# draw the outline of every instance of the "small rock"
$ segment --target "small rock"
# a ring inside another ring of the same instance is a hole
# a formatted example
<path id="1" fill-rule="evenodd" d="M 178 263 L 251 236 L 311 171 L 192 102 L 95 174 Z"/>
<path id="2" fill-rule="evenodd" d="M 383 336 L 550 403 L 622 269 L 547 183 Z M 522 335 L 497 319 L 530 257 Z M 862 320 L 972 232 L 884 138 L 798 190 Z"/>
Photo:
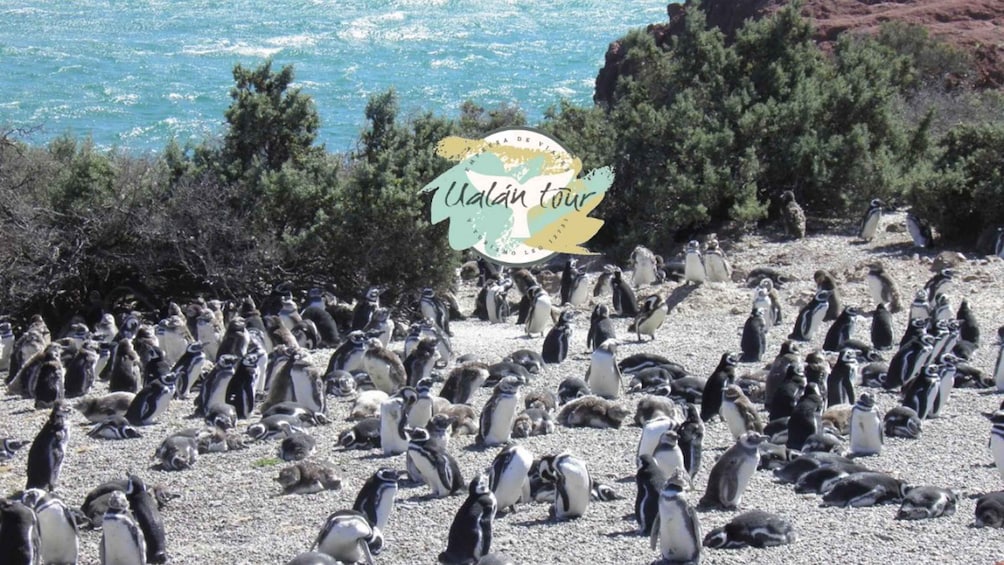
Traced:
<path id="1" fill-rule="evenodd" d="M 939 271 L 949 267 L 954 268 L 966 262 L 967 258 L 962 253 L 950 251 L 941 251 L 934 259 L 932 267 L 934 270 Z"/>

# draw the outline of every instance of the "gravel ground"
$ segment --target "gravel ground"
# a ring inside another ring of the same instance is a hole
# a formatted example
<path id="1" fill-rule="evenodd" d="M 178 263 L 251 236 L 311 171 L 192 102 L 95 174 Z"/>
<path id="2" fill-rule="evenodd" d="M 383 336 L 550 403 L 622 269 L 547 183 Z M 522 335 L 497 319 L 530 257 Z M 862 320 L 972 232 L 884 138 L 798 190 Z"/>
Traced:
<path id="1" fill-rule="evenodd" d="M 274 479 L 283 465 L 275 460 L 278 442 L 256 442 L 244 451 L 202 456 L 191 471 L 167 472 L 151 468 L 151 457 L 160 441 L 172 430 L 197 425 L 188 402 L 174 402 L 164 422 L 143 429 L 141 439 L 118 441 L 90 440 L 83 416 L 72 414 L 73 430 L 58 492 L 70 505 L 77 506 L 93 486 L 132 471 L 181 495 L 163 511 L 170 561 L 175 564 L 233 563 L 280 564 L 308 548 L 330 512 L 350 507 L 363 481 L 379 466 L 404 467 L 404 455 L 386 458 L 376 452 L 343 452 L 336 448 L 337 434 L 352 425 L 345 420 L 352 402 L 333 399 L 327 412 L 333 424 L 310 430 L 319 443 L 316 458 L 329 461 L 343 478 L 343 490 L 307 495 L 282 495 Z M 1001 531 L 972 528 L 975 495 L 1004 488 L 986 447 L 990 426 L 980 412 L 993 410 L 1002 398 L 985 390 L 957 389 L 940 419 L 925 422 L 922 440 L 888 439 L 882 454 L 863 460 L 869 467 L 895 474 L 911 484 L 929 484 L 953 488 L 962 495 L 955 516 L 920 522 L 895 521 L 896 506 L 856 509 L 821 508 L 819 496 L 795 494 L 791 486 L 777 483 L 769 472 L 757 472 L 740 508 L 774 511 L 790 519 L 800 536 L 793 545 L 763 550 L 706 550 L 704 563 L 818 563 L 836 558 L 843 563 L 993 563 L 1004 559 Z M 546 504 L 531 504 L 496 520 L 492 548 L 527 564 L 592 563 L 648 563 L 659 556 L 636 531 L 633 519 L 634 457 L 640 429 L 629 424 L 618 430 L 559 429 L 553 434 L 519 441 L 536 455 L 568 451 L 586 460 L 593 478 L 613 486 L 621 500 L 591 503 L 585 517 L 564 523 L 548 523 Z M 880 257 L 897 280 L 906 303 L 932 274 L 932 255 L 917 255 L 901 226 L 902 216 L 890 217 L 874 243 L 858 246 L 849 235 L 812 236 L 795 244 L 757 236 L 723 244 L 740 274 L 758 266 L 772 266 L 798 279 L 779 290 L 785 305 L 785 324 L 770 331 L 768 349 L 774 352 L 789 331 L 798 309 L 813 292 L 812 272 L 827 267 L 839 280 L 846 304 L 872 309 L 864 279 L 868 263 Z M 616 320 L 621 358 L 637 352 L 655 352 L 685 364 L 694 375 L 708 376 L 724 351 L 739 349 L 739 335 L 753 296 L 743 282 L 704 284 L 673 309 L 654 342 L 637 343 L 627 331 L 628 319 Z M 427 487 L 402 488 L 386 533 L 386 549 L 376 558 L 379 563 L 433 563 L 446 544 L 447 530 L 464 496 L 427 501 Z M 953 307 L 966 295 L 980 323 L 985 338 L 972 363 L 989 373 L 996 355 L 995 333 L 1004 320 L 1000 287 L 1004 279 L 1004 262 L 996 258 L 973 257 L 959 265 Z M 453 322 L 455 352 L 475 354 L 491 363 L 519 348 L 540 349 L 543 338 L 526 339 L 520 326 L 471 321 Z M 585 347 L 589 308 L 576 321 L 571 357 L 559 366 L 549 366 L 527 387 L 553 389 L 567 376 L 584 376 L 589 362 Z M 30 440 L 47 416 L 31 409 L 31 402 L 9 397 L 0 403 L 0 434 Z M 715 420 L 706 427 L 704 463 L 688 498 L 695 503 L 703 491 L 711 465 L 732 440 L 723 422 Z M 498 449 L 473 449 L 473 436 L 460 436 L 449 445 L 468 479 L 491 462 Z M 0 489 L 8 493 L 23 487 L 27 447 L 0 469 Z M 81 564 L 98 563 L 99 531 L 81 531 Z M 727 522 L 736 512 L 710 511 L 699 513 L 704 532 Z M 897 395 L 873 390 L 882 411 L 898 404 Z M 459 297 L 469 313 L 477 288 L 462 286 Z M 638 291 L 638 296 L 671 292 L 677 284 Z M 854 337 L 868 341 L 868 321 L 858 325 Z M 312 360 L 323 367 L 331 352 L 316 351 Z M 473 404 L 480 409 L 491 391 L 482 388 Z M 894 316 L 897 334 L 903 332 L 906 312 Z M 624 396 L 619 401 L 633 410 L 638 396 Z M 819 347 L 825 332 L 819 332 L 813 345 Z M 741 374 L 759 367 L 743 364 Z"/>

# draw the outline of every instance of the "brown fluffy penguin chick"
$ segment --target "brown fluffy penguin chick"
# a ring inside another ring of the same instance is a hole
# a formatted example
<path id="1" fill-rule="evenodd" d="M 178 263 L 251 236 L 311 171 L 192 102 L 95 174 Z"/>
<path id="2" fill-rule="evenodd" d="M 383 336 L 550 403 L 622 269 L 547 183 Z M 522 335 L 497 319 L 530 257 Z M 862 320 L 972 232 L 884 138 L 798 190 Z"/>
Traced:
<path id="1" fill-rule="evenodd" d="M 334 469 L 326 465 L 312 461 L 301 461 L 293 465 L 283 468 L 275 479 L 283 488 L 283 494 L 310 494 L 328 490 L 339 491 L 342 487 L 342 481 L 335 473 Z"/>
<path id="2" fill-rule="evenodd" d="M 679 405 L 670 398 L 662 396 L 649 395 L 642 398 L 638 401 L 634 418 L 635 425 L 642 427 L 650 421 L 656 418 L 663 417 L 668 418 L 677 422 L 684 422 L 685 416 Z"/>
<path id="3" fill-rule="evenodd" d="M 722 418 L 726 423 L 735 440 L 739 439 L 744 433 L 751 431 L 762 433 L 764 428 L 763 422 L 753 403 L 746 396 L 739 386 L 733 384 L 726 387 L 723 392 L 723 398 L 719 413 Z"/>
<path id="4" fill-rule="evenodd" d="M 562 425 L 568 427 L 591 427 L 600 429 L 613 428 L 620 428 L 625 418 L 629 415 L 629 411 L 615 402 L 592 395 L 575 399 L 563 406 L 558 415 L 558 422 Z"/>
<path id="5" fill-rule="evenodd" d="M 780 200 L 782 205 L 781 212 L 786 235 L 798 239 L 804 238 L 806 233 L 806 219 L 805 214 L 802 208 L 795 200 L 795 196 L 792 190 L 788 190 L 781 193 Z"/>

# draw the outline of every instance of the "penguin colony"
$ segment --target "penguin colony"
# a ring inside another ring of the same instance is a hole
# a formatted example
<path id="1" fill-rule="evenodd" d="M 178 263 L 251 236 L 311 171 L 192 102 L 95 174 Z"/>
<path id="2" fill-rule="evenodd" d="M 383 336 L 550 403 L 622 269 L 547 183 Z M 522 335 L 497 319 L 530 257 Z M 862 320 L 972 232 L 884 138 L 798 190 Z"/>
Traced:
<path id="1" fill-rule="evenodd" d="M 1004 428 L 998 396 L 978 397 L 957 387 L 1004 390 L 1001 335 L 979 334 L 979 318 L 991 329 L 1002 322 L 964 298 L 969 287 L 952 271 L 902 285 L 927 307 L 892 312 L 894 343 L 881 346 L 868 338 L 873 311 L 891 304 L 871 300 L 867 263 L 854 273 L 846 265 L 803 281 L 784 280 L 783 268 L 741 265 L 753 278 L 738 283 L 684 275 L 686 261 L 666 264 L 637 249 L 633 260 L 657 272 L 654 280 L 609 268 L 611 289 L 576 304 L 528 272 L 504 272 L 485 280 L 515 311 L 499 320 L 513 346 L 507 358 L 464 358 L 491 317 L 446 325 L 448 307 L 432 293 L 417 291 L 411 318 L 380 303 L 380 289 L 370 289 L 330 321 L 307 298 L 301 306 L 283 289 L 255 305 L 238 303 L 230 320 L 226 304 L 196 301 L 168 313 L 103 316 L 93 324 L 50 332 L 39 319 L 26 328 L 0 328 L 13 370 L 4 377 L 20 413 L 6 412 L 0 461 L 8 499 L 0 504 L 0 546 L 17 563 L 118 563 L 203 562 L 214 550 L 190 540 L 213 539 L 237 562 L 257 561 L 241 555 L 241 541 L 204 533 L 180 515 L 191 512 L 206 530 L 241 520 L 256 522 L 256 534 L 301 547 L 274 557 L 272 562 L 539 563 L 534 540 L 542 523 L 574 536 L 606 536 L 611 552 L 597 562 L 751 562 L 760 550 L 783 552 L 785 562 L 813 562 L 798 510 L 808 496 L 834 520 L 852 522 L 864 506 L 891 502 L 884 527 L 895 531 L 898 521 L 967 515 L 967 523 L 988 527 L 1004 526 Z M 897 451 L 930 449 L 928 435 L 952 432 L 952 417 L 983 409 L 988 420 L 979 438 L 953 438 L 974 447 L 978 482 L 932 485 L 911 469 L 891 469 Z M 675 328 L 672 307 L 708 308 L 696 300 L 741 295 L 744 303 L 732 315 L 728 350 L 693 353 L 673 347 L 674 334 L 703 327 Z M 218 481 L 214 500 L 229 488 L 256 489 L 275 514 L 230 509 L 191 494 L 191 481 Z M 768 296 L 750 356 L 741 329 L 764 281 L 781 300 L 780 325 Z M 832 322 L 820 320 L 819 294 L 840 292 L 845 305 Z M 759 490 L 790 497 L 791 511 L 772 513 L 757 508 Z M 618 434 L 634 438 L 622 453 L 605 453 L 584 447 Z M 81 468 L 83 459 L 111 444 L 122 454 L 106 459 L 97 475 Z M 395 516 L 413 511 L 425 515 L 422 531 L 397 529 Z M 303 497 L 311 511 L 292 520 L 281 512 L 291 497 Z M 571 262 L 569 298 L 582 293 L 583 273 Z M 234 450 L 259 453 L 252 464 L 226 465 Z M 518 296 L 531 296 L 523 323 L 515 324 Z M 593 328 L 587 319 L 602 305 L 608 327 Z M 725 255 L 716 243 L 687 253 Z M 587 332 L 606 336 L 592 348 L 583 347 Z M 596 516 L 631 515 L 631 521 L 596 521 Z M 437 551 L 415 554 L 413 537 Z M 210 462 L 228 473 L 197 474 Z M 343 481 L 348 466 L 366 480 Z M 394 334 L 386 323 L 414 323 Z M 871 233 L 872 240 L 887 245 L 889 235 Z M 815 313 L 801 323 L 803 305 Z M 657 310 L 660 324 L 643 316 Z"/>

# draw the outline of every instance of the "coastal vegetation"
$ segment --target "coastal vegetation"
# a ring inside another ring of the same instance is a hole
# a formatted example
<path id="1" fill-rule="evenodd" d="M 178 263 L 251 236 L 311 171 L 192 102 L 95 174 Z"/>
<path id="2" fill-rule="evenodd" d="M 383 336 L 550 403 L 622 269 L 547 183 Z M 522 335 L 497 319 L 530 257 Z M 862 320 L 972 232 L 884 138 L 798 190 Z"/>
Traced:
<path id="1" fill-rule="evenodd" d="M 97 150 L 89 140 L 64 136 L 44 146 L 30 145 L 30 130 L 0 129 L 0 306 L 14 316 L 41 311 L 63 319 L 95 294 L 110 300 L 117 291 L 160 305 L 165 297 L 198 294 L 231 297 L 262 294 L 279 281 L 326 288 L 349 300 L 371 283 L 387 285 L 393 298 L 423 286 L 447 287 L 461 256 L 446 243 L 447 225 L 430 225 L 427 200 L 418 190 L 450 165 L 435 154 L 435 144 L 446 135 L 477 137 L 500 127 L 533 125 L 553 135 L 584 161 L 584 170 L 612 165 L 616 182 L 595 214 L 607 222 L 589 248 L 625 258 L 625 249 L 640 244 L 671 253 L 679 242 L 706 228 L 746 231 L 774 217 L 780 193 L 791 189 L 812 217 L 853 219 L 872 197 L 914 208 L 949 243 L 972 247 L 1004 217 L 1004 105 L 1001 94 L 968 89 L 966 56 L 935 41 L 921 28 L 889 24 L 874 38 L 842 36 L 832 53 L 823 53 L 813 41 L 811 24 L 792 6 L 746 25 L 730 43 L 696 6 L 688 8 L 685 31 L 661 48 L 645 30 L 633 30 L 620 40 L 626 56 L 612 99 L 588 108 L 565 103 L 549 110 L 542 124 L 529 124 L 519 107 L 484 108 L 467 101 L 455 117 L 401 111 L 394 89 L 372 96 L 365 110 L 367 124 L 352 152 L 334 154 L 316 142 L 319 119 L 314 100 L 294 85 L 294 67 L 235 65 L 224 134 L 192 145 L 171 144 L 156 156 Z"/>

